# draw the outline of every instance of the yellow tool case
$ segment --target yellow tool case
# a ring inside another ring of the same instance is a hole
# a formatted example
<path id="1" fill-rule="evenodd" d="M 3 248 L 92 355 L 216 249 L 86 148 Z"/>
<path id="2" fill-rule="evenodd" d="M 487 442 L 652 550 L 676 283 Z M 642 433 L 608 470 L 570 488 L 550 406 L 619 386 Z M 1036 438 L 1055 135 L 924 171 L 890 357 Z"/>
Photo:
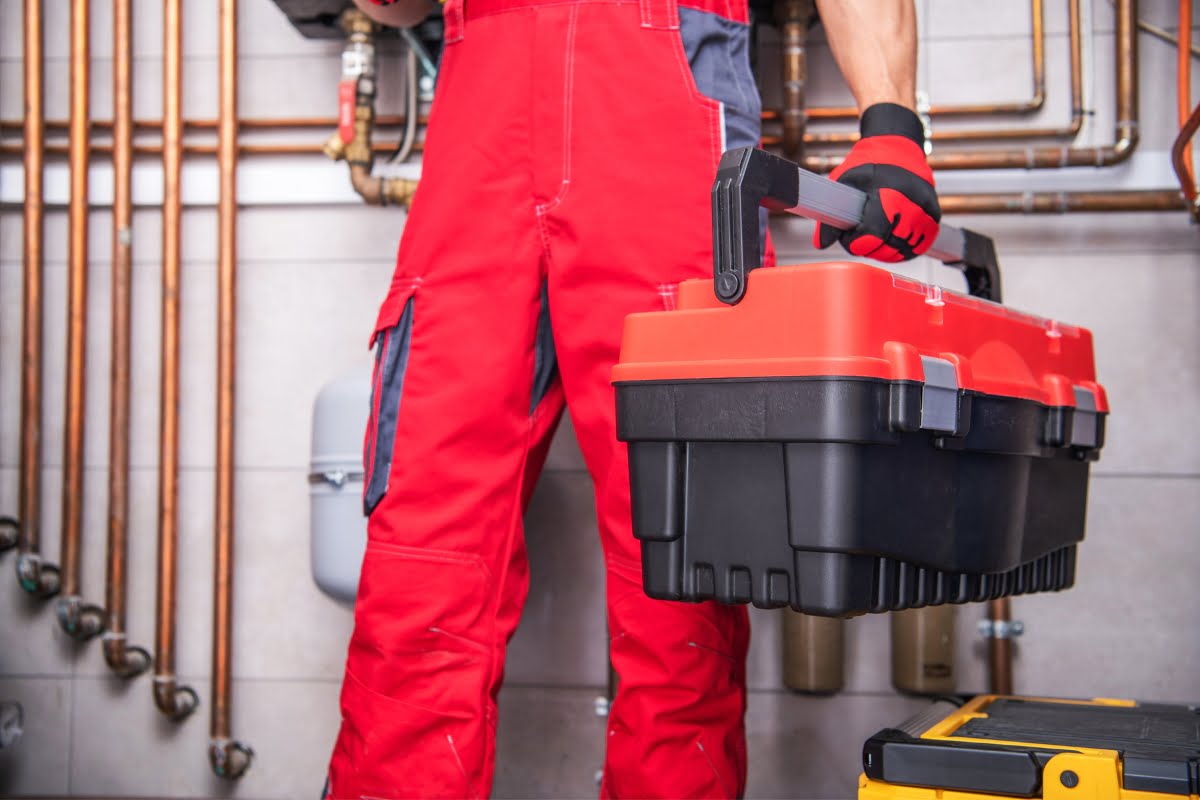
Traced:
<path id="1" fill-rule="evenodd" d="M 1200 707 L 1104 699 L 1083 701 L 983 695 L 960 706 L 944 700 L 900 726 L 881 731 L 864 743 L 863 772 L 859 781 L 858 800 L 969 800 L 1018 797 L 1056 800 L 1200 800 Z"/>

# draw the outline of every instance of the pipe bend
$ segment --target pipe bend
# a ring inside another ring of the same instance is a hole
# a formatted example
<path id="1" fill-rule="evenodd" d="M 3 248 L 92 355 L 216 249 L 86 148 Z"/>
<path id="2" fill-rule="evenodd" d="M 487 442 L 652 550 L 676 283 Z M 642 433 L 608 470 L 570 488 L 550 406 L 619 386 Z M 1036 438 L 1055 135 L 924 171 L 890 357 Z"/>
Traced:
<path id="1" fill-rule="evenodd" d="M 175 676 L 155 676 L 153 686 L 153 693 L 156 707 L 171 720 L 177 722 L 184 720 L 199 706 L 199 697 L 195 690 L 188 686 L 178 686 Z"/>
<path id="2" fill-rule="evenodd" d="M 7 516 L 2 516 L 0 519 L 0 553 L 13 549 L 18 544 L 20 531 L 20 524 L 17 519 Z"/>
<path id="3" fill-rule="evenodd" d="M 102 641 L 102 647 L 105 660 L 111 671 L 117 676 L 124 679 L 132 679 L 146 672 L 152 664 L 149 652 L 145 649 L 137 646 L 128 645 L 124 634 L 115 634 L 110 632 L 104 634 Z"/>
<path id="4" fill-rule="evenodd" d="M 61 629 L 75 640 L 82 642 L 87 641 L 102 633 L 105 629 L 105 609 L 93 604 L 85 603 L 79 595 L 69 595 L 60 598 L 56 605 L 56 615 Z"/>
<path id="5" fill-rule="evenodd" d="M 47 599 L 58 594 L 61 588 L 60 572 L 57 566 L 44 562 L 37 553 L 22 553 L 16 563 L 16 570 L 19 583 L 25 591 L 41 599 Z"/>
<path id="6" fill-rule="evenodd" d="M 244 743 L 235 740 L 225 739 L 211 739 L 209 745 L 209 759 L 212 770 L 216 776 L 229 780 L 238 780 L 244 775 L 251 765 L 254 755 L 253 749 Z"/>

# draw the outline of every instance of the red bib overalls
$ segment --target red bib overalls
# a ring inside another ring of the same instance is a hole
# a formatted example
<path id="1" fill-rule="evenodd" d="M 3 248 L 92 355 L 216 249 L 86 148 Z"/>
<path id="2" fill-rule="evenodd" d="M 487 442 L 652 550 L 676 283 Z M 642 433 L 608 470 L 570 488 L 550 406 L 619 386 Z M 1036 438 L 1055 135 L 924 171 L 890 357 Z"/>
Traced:
<path id="1" fill-rule="evenodd" d="M 744 663 L 749 633 L 745 608 L 654 601 L 641 590 L 639 545 L 631 534 L 626 449 L 615 437 L 613 392 L 609 380 L 627 313 L 671 307 L 679 280 L 712 275 L 710 187 L 723 148 L 756 143 L 760 105 L 749 69 L 745 0 L 464 0 L 446 3 L 446 45 L 428 132 L 422 179 L 402 238 L 396 272 L 374 329 L 377 364 L 365 455 L 369 532 L 341 701 L 343 721 L 332 758 L 328 798 L 487 797 L 492 785 L 496 707 L 506 647 L 518 621 L 529 584 L 521 519 L 565 401 L 593 481 L 606 566 L 611 655 L 621 683 L 609 719 L 602 796 L 627 798 L 737 797 L 745 787 Z"/>

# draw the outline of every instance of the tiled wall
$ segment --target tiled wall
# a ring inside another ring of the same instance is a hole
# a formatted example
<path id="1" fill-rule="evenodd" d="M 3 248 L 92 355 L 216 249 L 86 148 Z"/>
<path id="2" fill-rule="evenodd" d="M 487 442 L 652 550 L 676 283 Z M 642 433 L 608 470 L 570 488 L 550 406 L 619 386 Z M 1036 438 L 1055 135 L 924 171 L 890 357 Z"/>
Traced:
<path id="1" fill-rule="evenodd" d="M 234 731 L 259 753 L 252 771 L 234 788 L 210 776 L 205 757 L 209 681 L 215 346 L 215 215 L 211 208 L 190 208 L 184 218 L 179 674 L 205 698 L 201 713 L 176 726 L 154 711 L 147 678 L 124 685 L 108 676 L 97 644 L 76 645 L 60 634 L 50 605 L 31 601 L 15 584 L 10 554 L 0 564 L 0 699 L 19 699 L 26 709 L 25 734 L 16 748 L 0 752 L 0 795 L 315 797 L 337 724 L 337 692 L 351 615 L 318 592 L 309 578 L 306 473 L 311 402 L 322 383 L 365 362 L 364 327 L 386 285 L 402 212 L 330 205 L 243 208 L 239 216 L 237 531 Z M 1200 527 L 1200 261 L 1196 230 L 1181 214 L 956 219 L 994 234 L 1002 255 L 1007 302 L 1019 308 L 1089 326 L 1096 336 L 1099 371 L 1113 406 L 1108 445 L 1095 471 L 1078 587 L 1068 594 L 1016 600 L 1013 607 L 1028 629 L 1017 648 L 1016 687 L 1027 693 L 1124 696 L 1175 701 L 1200 699 L 1200 550 L 1193 541 Z M 496 793 L 504 797 L 583 797 L 593 793 L 605 726 L 592 707 L 606 680 L 601 571 L 589 482 L 568 426 L 561 432 L 526 521 L 534 582 L 522 627 L 513 643 L 502 710 Z M 889 689 L 887 620 L 876 616 L 849 622 L 846 692 L 831 698 L 800 698 L 781 691 L 779 615 L 755 611 L 750 674 L 751 797 L 850 797 L 862 738 L 919 706 Z M 921 84 L 936 102 L 1020 100 L 1029 94 L 1028 5 L 957 0 L 918 0 L 922 23 Z M 135 214 L 130 637 L 136 644 L 153 644 L 160 242 L 155 208 Z M 307 42 L 291 31 L 269 0 L 241 0 L 241 111 L 246 116 L 329 114 L 338 70 L 337 44 Z M 99 600 L 103 587 L 109 298 L 110 214 L 98 209 L 91 222 L 84 570 L 84 595 Z M 0 513 L 16 510 L 21 269 L 20 208 L 0 208 Z M 65 213 L 54 209 L 46 219 L 47 324 L 44 537 L 50 558 L 58 551 L 65 307 Z M 1173 134 L 1172 47 L 1141 37 L 1143 150 L 1163 154 Z M 215 112 L 215 17 L 208 3 L 187 3 L 184 108 L 189 117 Z M 1112 13 L 1107 0 L 1093 0 L 1087 62 L 1096 111 L 1083 138 L 1094 144 L 1112 140 Z M 137 0 L 135 103 L 139 117 L 158 115 L 161 4 Z M 20 117 L 20 0 L 0 0 L 0 117 Z M 1065 3 L 1048 0 L 1048 100 L 1038 125 L 1067 123 Z M 65 11 L 47 6 L 47 114 L 62 118 L 67 107 Z M 958 657 L 963 691 L 986 688 L 981 642 L 973 631 L 983 609 L 968 606 L 959 613 Z M 110 20 L 105 4 L 95 4 L 93 108 L 98 117 L 110 109 Z M 813 36 L 812 103 L 842 103 L 847 97 L 818 32 Z M 812 259 L 808 222 L 777 220 L 773 230 L 784 261 Z M 954 272 L 921 262 L 908 273 L 958 286 Z M 1173 3 L 1143 2 L 1142 15 L 1170 28 Z M 769 36 L 761 58 L 768 73 L 777 61 Z M 385 83 L 384 108 L 396 104 Z M 778 91 L 768 78 L 768 105 Z"/>

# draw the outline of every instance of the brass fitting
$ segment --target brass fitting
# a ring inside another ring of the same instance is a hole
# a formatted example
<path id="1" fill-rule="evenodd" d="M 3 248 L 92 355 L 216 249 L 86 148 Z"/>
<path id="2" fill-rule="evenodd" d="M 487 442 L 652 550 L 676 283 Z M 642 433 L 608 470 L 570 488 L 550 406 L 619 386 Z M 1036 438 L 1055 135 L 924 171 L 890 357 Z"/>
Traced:
<path id="1" fill-rule="evenodd" d="M 322 151 L 331 159 L 336 162 L 346 159 L 346 146 L 338 132 L 334 132 L 331 136 L 322 146 Z"/>
<path id="2" fill-rule="evenodd" d="M 385 178 L 371 175 L 369 165 L 350 163 L 350 173 L 352 186 L 367 204 L 383 206 L 392 205 L 408 206 L 415 192 L 418 181 L 400 178 Z"/>

